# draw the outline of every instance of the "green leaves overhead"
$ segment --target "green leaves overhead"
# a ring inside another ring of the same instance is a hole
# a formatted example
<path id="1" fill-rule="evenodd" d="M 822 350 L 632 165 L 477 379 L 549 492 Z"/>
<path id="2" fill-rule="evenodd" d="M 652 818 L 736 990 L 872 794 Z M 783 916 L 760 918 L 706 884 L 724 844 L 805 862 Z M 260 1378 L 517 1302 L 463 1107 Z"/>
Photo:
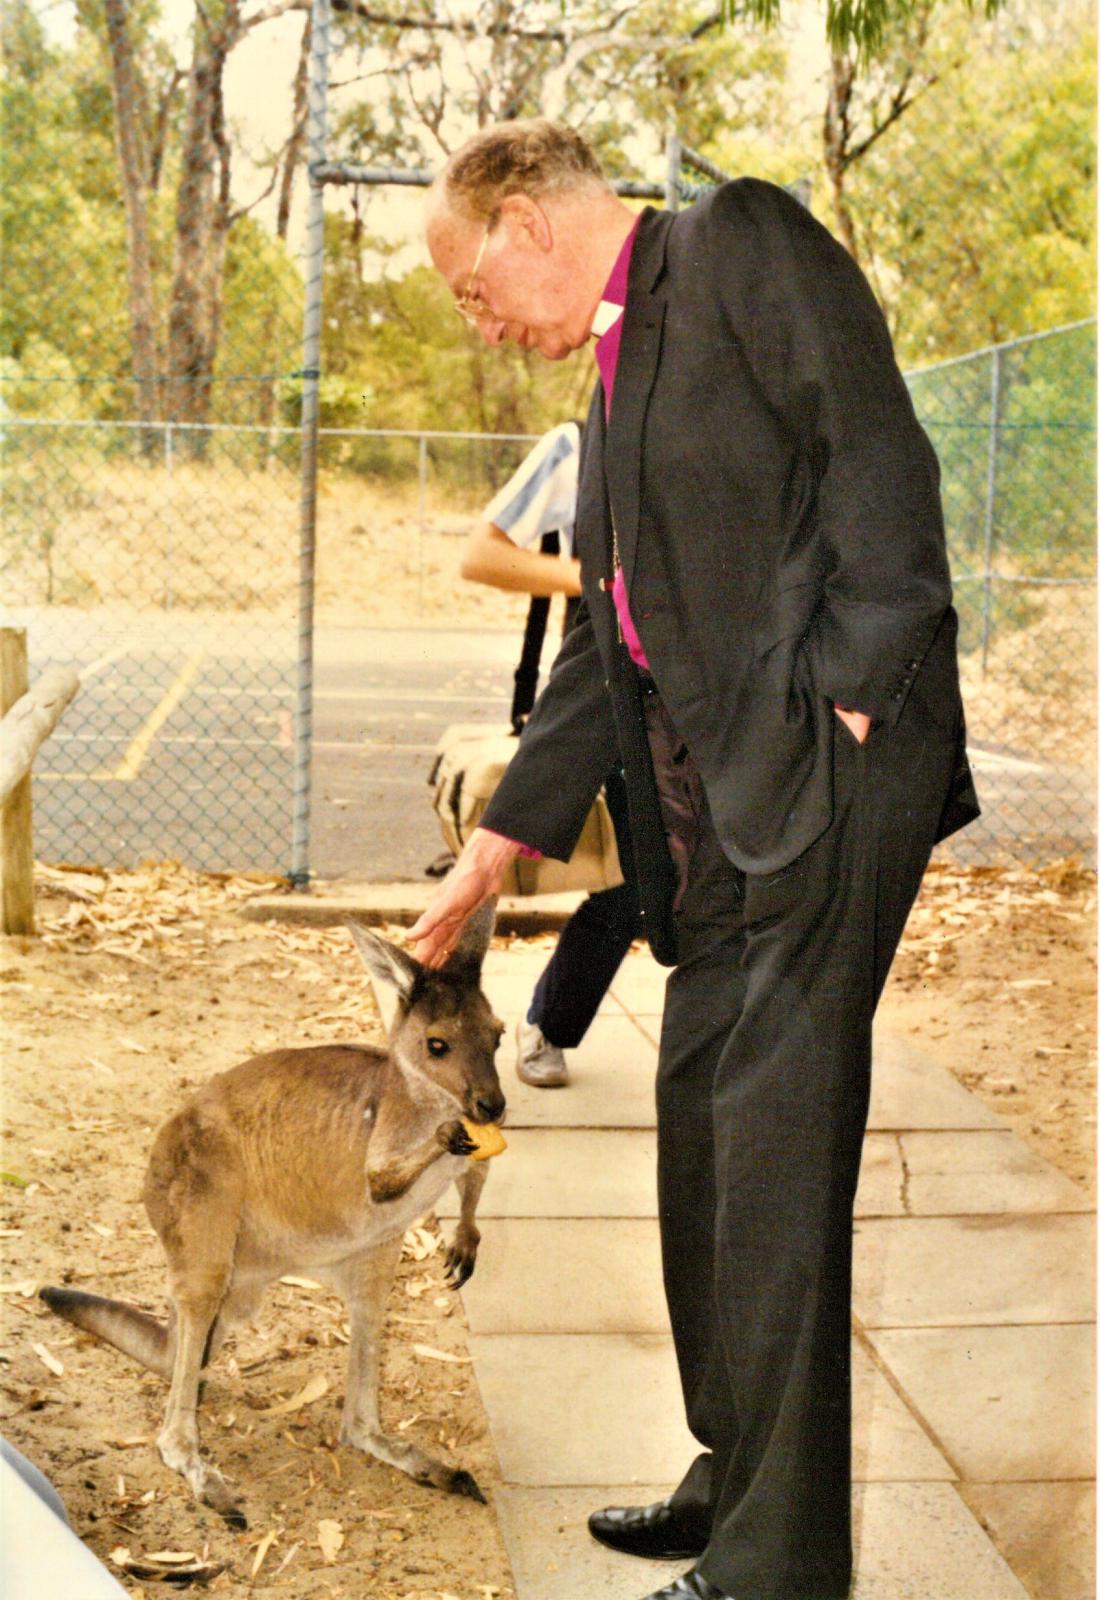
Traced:
<path id="1" fill-rule="evenodd" d="M 826 0 L 824 22 L 826 35 L 831 45 L 840 48 L 853 47 L 864 60 L 874 55 L 881 46 L 890 27 L 903 20 L 917 8 L 920 0 Z M 720 11 L 723 22 L 733 24 L 743 20 L 771 26 L 779 22 L 783 9 L 782 0 L 721 0 Z M 993 17 L 1005 0 L 966 0 L 967 10 Z"/>
<path id="2" fill-rule="evenodd" d="M 664 179 L 663 141 L 669 125 L 727 172 L 810 183 L 812 210 L 844 240 L 867 270 L 909 367 L 1086 316 L 1092 312 L 1095 72 L 1091 14 L 1084 0 L 1043 8 L 1013 0 L 821 0 L 816 8 L 775 0 L 646 0 L 610 11 L 601 0 L 470 0 L 457 24 L 441 0 L 425 0 L 391 27 L 342 7 L 334 29 L 329 156 L 429 169 L 479 124 L 552 109 L 584 129 L 613 175 Z M 301 366 L 303 148 L 292 135 L 304 98 L 301 54 L 296 101 L 293 58 L 302 36 L 292 33 L 283 76 L 265 85 L 263 138 L 246 103 L 228 90 L 205 150 L 189 150 L 195 44 L 228 22 L 304 29 L 305 13 L 252 0 L 196 5 L 194 38 L 172 37 L 154 0 L 81 0 L 72 32 L 43 27 L 41 0 L 1 0 L 5 181 L 0 210 L 6 288 L 0 318 L 3 396 L 19 415 L 135 417 L 136 252 L 127 227 L 137 199 L 143 205 L 149 267 L 144 298 L 160 371 L 170 378 L 155 404 L 169 408 L 186 392 L 191 366 L 173 353 L 173 329 L 191 300 L 208 334 L 200 353 L 212 420 L 265 425 L 296 412 L 297 389 L 285 376 Z M 405 244 L 419 235 L 419 207 L 395 204 L 394 190 L 338 188 L 326 193 L 324 414 L 345 424 L 533 432 L 583 410 L 592 372 L 586 357 L 551 365 L 523 350 L 489 351 L 454 316 L 445 287 Z M 106 15 L 125 15 L 138 94 L 136 180 L 121 173 Z M 180 199 L 185 169 L 202 179 L 205 233 L 192 240 L 196 290 L 181 267 Z"/>

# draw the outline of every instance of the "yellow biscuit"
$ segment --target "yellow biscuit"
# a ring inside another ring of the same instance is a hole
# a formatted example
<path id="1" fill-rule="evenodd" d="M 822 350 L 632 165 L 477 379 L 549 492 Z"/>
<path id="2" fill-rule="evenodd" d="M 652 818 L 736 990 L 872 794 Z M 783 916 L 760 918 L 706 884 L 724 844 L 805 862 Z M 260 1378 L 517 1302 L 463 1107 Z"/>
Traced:
<path id="1" fill-rule="evenodd" d="M 497 1124 L 476 1124 L 464 1118 L 463 1124 L 470 1138 L 477 1147 L 469 1156 L 470 1161 L 486 1160 L 502 1152 L 506 1147 L 506 1142 Z"/>

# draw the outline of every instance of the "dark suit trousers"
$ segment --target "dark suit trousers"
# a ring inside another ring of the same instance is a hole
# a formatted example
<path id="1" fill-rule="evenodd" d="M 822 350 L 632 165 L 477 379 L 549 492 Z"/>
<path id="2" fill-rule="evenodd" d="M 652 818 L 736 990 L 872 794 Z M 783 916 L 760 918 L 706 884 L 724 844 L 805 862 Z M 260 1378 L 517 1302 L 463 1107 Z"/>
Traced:
<path id="1" fill-rule="evenodd" d="M 834 743 L 834 819 L 827 831 L 789 867 L 765 877 L 742 873 L 724 856 L 705 808 L 678 919 L 681 960 L 669 979 L 658 1072 L 658 1179 L 665 1284 L 689 1424 L 706 1451 L 694 1463 L 673 1498 L 709 1537 L 701 1574 L 737 1600 L 830 1600 L 847 1595 L 851 1576 L 850 1483 L 850 1316 L 853 1208 L 868 1107 L 872 1015 L 927 861 L 954 768 L 954 729 L 932 722 L 913 699 L 895 727 L 876 726 L 862 747 L 837 719 Z"/>

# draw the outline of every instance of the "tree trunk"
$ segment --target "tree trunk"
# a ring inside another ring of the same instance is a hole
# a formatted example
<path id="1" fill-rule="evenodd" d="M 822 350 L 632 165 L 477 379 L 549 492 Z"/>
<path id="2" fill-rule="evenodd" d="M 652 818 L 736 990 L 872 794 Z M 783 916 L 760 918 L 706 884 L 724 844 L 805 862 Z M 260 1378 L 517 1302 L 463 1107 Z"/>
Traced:
<path id="1" fill-rule="evenodd" d="M 850 157 L 851 133 L 850 110 L 855 74 L 855 62 L 842 52 L 832 51 L 830 59 L 829 94 L 824 125 L 824 159 L 831 187 L 834 216 L 841 240 L 857 263 L 859 258 L 853 219 L 847 204 L 845 189 L 845 179 Z"/>
<path id="2" fill-rule="evenodd" d="M 205 287 L 208 363 L 204 378 L 203 414 L 208 421 L 213 405 L 213 368 L 221 338 L 224 303 L 224 271 L 228 234 L 231 223 L 231 149 L 225 126 L 223 91 L 223 75 L 228 49 L 223 37 L 217 51 L 212 110 L 212 135 L 217 161 L 217 189 L 213 201 L 211 235 L 207 279 Z"/>
<path id="3" fill-rule="evenodd" d="M 208 396 L 201 382 L 210 365 L 204 317 L 205 297 L 203 290 L 211 232 L 213 146 L 211 120 L 213 64 L 200 22 L 196 26 L 193 60 L 188 81 L 186 118 L 176 216 L 174 261 L 168 326 L 171 417 L 178 422 L 205 421 L 201 405 Z"/>
<path id="4" fill-rule="evenodd" d="M 291 134 L 284 153 L 278 196 L 276 235 L 284 244 L 288 235 L 295 179 L 305 149 L 308 118 L 308 74 L 312 35 L 311 18 L 306 16 L 293 88 L 293 117 Z M 264 385 L 259 397 L 257 419 L 260 426 L 269 430 L 264 464 L 269 467 L 276 462 L 279 438 L 275 430 L 277 399 L 277 380 L 273 379 Z M 353 187 L 353 196 L 359 192 Z"/>
<path id="5" fill-rule="evenodd" d="M 292 132 L 285 151 L 279 194 L 277 216 L 277 237 L 285 242 L 287 238 L 295 178 L 305 145 L 308 114 L 308 73 L 312 39 L 311 18 L 307 16 L 304 28 L 293 88 L 293 113 Z"/>
<path id="6" fill-rule="evenodd" d="M 160 386 L 157 378 L 159 363 L 152 256 L 149 229 L 149 162 L 140 121 L 140 88 L 126 16 L 125 0 L 104 0 L 110 54 L 117 151 L 127 222 L 128 252 L 128 304 L 136 414 L 142 422 L 153 422 L 162 412 Z M 150 430 L 141 434 L 143 452 L 150 456 L 156 448 L 156 435 Z"/>
<path id="7" fill-rule="evenodd" d="M 222 78 L 228 51 L 237 36 L 238 0 L 225 4 L 220 28 L 203 16 L 196 22 L 188 93 L 176 218 L 174 264 L 168 328 L 172 415 L 176 420 L 200 426 L 210 420 L 212 377 L 221 323 L 222 271 L 228 225 L 228 150 L 222 119 Z M 187 438 L 186 447 L 193 456 L 205 454 L 205 435 L 197 430 Z M 218 166 L 218 185 L 215 191 L 215 161 Z"/>

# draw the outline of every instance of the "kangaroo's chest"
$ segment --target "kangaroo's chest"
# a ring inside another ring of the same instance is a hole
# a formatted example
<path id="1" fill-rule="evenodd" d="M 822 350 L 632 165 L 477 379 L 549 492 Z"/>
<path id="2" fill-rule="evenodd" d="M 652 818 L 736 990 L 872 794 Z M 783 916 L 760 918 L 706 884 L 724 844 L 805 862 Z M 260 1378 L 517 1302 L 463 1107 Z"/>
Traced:
<path id="1" fill-rule="evenodd" d="M 237 1254 L 239 1266 L 261 1267 L 275 1273 L 307 1268 L 317 1271 L 400 1235 L 433 1208 L 446 1189 L 461 1173 L 466 1163 L 463 1157 L 443 1155 L 402 1194 L 383 1203 L 371 1200 L 364 1170 L 340 1196 L 337 1204 L 331 1190 L 321 1197 L 315 1210 L 304 1205 L 300 1191 L 294 1209 L 252 1207 L 246 1215 Z"/>
<path id="2" fill-rule="evenodd" d="M 366 1219 L 370 1234 L 370 1242 L 382 1242 L 401 1233 L 432 1209 L 450 1184 L 457 1179 L 466 1167 L 466 1157 L 443 1155 L 431 1168 L 417 1179 L 403 1195 L 383 1202 L 369 1202 L 369 1213 Z"/>

